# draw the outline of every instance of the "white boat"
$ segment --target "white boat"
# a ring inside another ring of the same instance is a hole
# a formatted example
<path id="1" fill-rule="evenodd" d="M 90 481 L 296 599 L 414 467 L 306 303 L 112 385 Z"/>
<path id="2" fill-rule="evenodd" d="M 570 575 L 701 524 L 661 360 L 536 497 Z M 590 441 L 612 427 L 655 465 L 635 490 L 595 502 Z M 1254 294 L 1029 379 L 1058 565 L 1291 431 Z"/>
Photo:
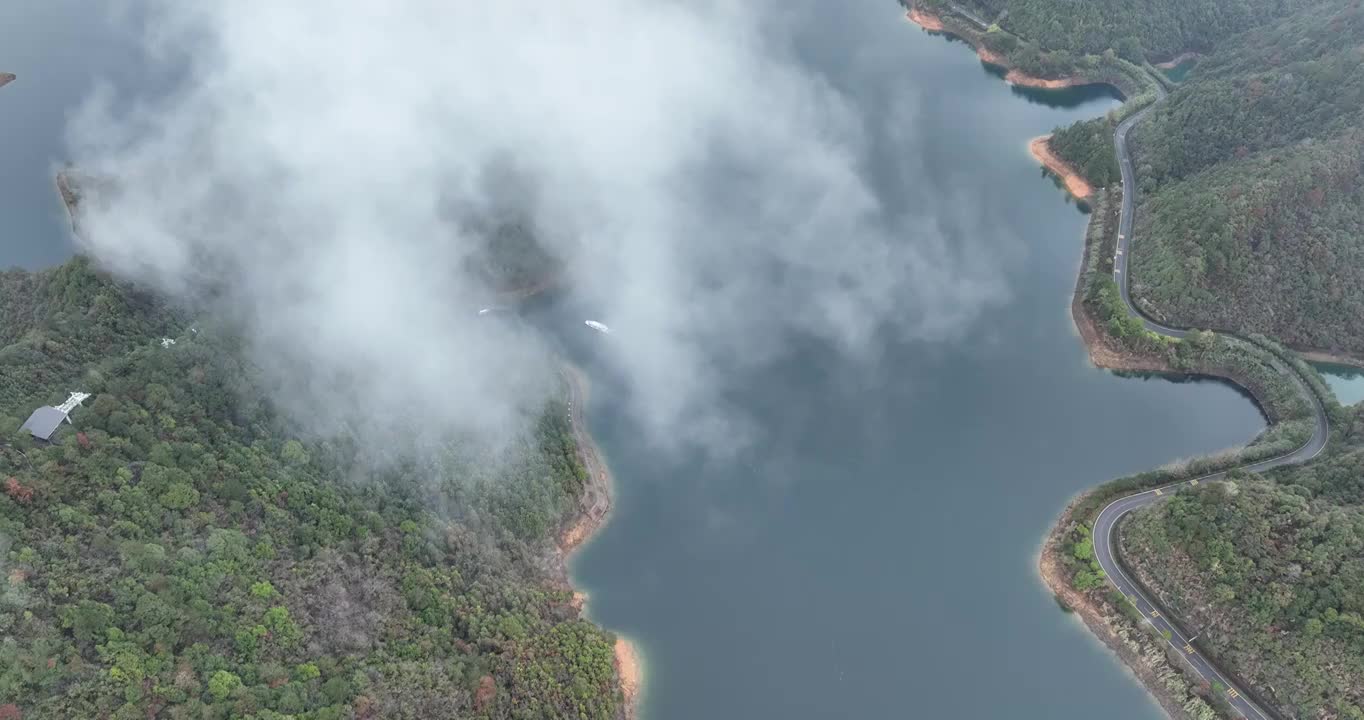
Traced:
<path id="1" fill-rule="evenodd" d="M 487 314 L 491 312 L 493 308 L 483 308 L 478 311 L 478 315 L 482 316 Z"/>
<path id="2" fill-rule="evenodd" d="M 588 327 L 605 334 L 611 334 L 610 328 L 600 322 L 592 320 L 586 320 L 585 323 Z"/>

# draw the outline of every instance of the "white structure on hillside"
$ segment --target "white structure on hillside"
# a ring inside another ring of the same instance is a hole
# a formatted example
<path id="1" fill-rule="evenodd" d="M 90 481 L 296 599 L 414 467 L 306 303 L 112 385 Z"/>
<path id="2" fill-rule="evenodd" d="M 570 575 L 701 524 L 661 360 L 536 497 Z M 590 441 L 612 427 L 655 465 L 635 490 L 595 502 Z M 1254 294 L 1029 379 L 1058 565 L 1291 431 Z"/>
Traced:
<path id="1" fill-rule="evenodd" d="M 43 406 L 36 409 L 22 425 L 20 429 L 28 430 L 34 437 L 45 441 L 49 440 L 63 421 L 71 423 L 69 415 L 71 411 L 89 397 L 90 393 L 78 392 L 72 392 L 69 398 L 59 406 Z"/>

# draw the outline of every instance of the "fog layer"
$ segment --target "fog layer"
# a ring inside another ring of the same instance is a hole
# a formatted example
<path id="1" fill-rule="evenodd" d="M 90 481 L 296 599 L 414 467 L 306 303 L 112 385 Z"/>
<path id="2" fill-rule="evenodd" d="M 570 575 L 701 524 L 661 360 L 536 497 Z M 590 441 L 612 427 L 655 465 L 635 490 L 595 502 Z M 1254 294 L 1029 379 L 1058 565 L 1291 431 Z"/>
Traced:
<path id="1" fill-rule="evenodd" d="M 543 339 L 511 323 L 476 318 L 493 293 L 464 262 L 484 242 L 466 216 L 515 214 L 569 267 L 568 281 L 616 332 L 611 336 L 647 437 L 664 445 L 732 446 L 751 432 L 741 412 L 723 404 L 721 380 L 771 363 L 796 335 L 813 335 L 870 361 L 881 338 L 940 340 L 952 337 L 998 295 L 994 264 L 943 238 L 941 217 L 893 214 L 866 180 L 866 117 L 795 58 L 775 3 L 714 0 L 591 0 L 575 3 L 450 0 L 163 2 L 153 2 L 146 42 L 157 62 L 185 68 L 179 90 L 133 109 L 97 95 L 69 127 L 72 161 L 85 172 L 117 179 L 118 192 L 83 209 L 84 249 L 119 274 L 201 302 L 243 324 L 253 352 L 293 417 L 318 433 L 350 428 L 381 441 L 395 432 L 504 432 L 551 389 L 555 370 Z"/>

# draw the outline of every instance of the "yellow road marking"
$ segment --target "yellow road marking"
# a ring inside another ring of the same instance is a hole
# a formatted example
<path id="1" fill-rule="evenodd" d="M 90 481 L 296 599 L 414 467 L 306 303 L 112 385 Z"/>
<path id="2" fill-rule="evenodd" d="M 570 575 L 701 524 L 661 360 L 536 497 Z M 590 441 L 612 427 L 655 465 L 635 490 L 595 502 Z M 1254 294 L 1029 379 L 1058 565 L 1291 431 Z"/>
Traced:
<path id="1" fill-rule="evenodd" d="M 1239 697 L 1239 692 L 1233 688 L 1228 690 L 1228 696 L 1234 699 Z"/>
<path id="2" fill-rule="evenodd" d="M 1194 654 L 1195 651 L 1191 644 L 1185 644 L 1184 648 L 1187 654 Z"/>
<path id="3" fill-rule="evenodd" d="M 1154 490 L 1154 494 L 1158 496 L 1163 495 L 1163 494 L 1162 490 L 1158 489 Z"/>
<path id="4" fill-rule="evenodd" d="M 1152 609 L 1150 613 L 1151 617 L 1156 618 L 1156 617 L 1160 617 L 1160 613 L 1156 610 Z"/>
<path id="5" fill-rule="evenodd" d="M 1191 485 L 1195 486 L 1199 484 L 1199 482 L 1196 478 L 1190 481 Z"/>

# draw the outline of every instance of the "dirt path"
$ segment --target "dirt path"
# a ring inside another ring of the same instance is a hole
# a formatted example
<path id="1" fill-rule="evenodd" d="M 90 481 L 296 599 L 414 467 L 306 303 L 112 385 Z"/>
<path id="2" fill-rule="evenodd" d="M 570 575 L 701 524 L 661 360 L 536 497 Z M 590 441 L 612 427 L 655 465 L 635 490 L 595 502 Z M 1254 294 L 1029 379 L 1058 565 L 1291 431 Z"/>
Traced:
<path id="1" fill-rule="evenodd" d="M 1061 178 L 1070 194 L 1078 199 L 1084 199 L 1090 197 L 1093 193 L 1093 188 L 1079 173 L 1076 169 L 1053 152 L 1049 145 L 1050 135 L 1045 135 L 1032 139 L 1029 144 L 1029 150 L 1034 157 L 1049 170 Z"/>

